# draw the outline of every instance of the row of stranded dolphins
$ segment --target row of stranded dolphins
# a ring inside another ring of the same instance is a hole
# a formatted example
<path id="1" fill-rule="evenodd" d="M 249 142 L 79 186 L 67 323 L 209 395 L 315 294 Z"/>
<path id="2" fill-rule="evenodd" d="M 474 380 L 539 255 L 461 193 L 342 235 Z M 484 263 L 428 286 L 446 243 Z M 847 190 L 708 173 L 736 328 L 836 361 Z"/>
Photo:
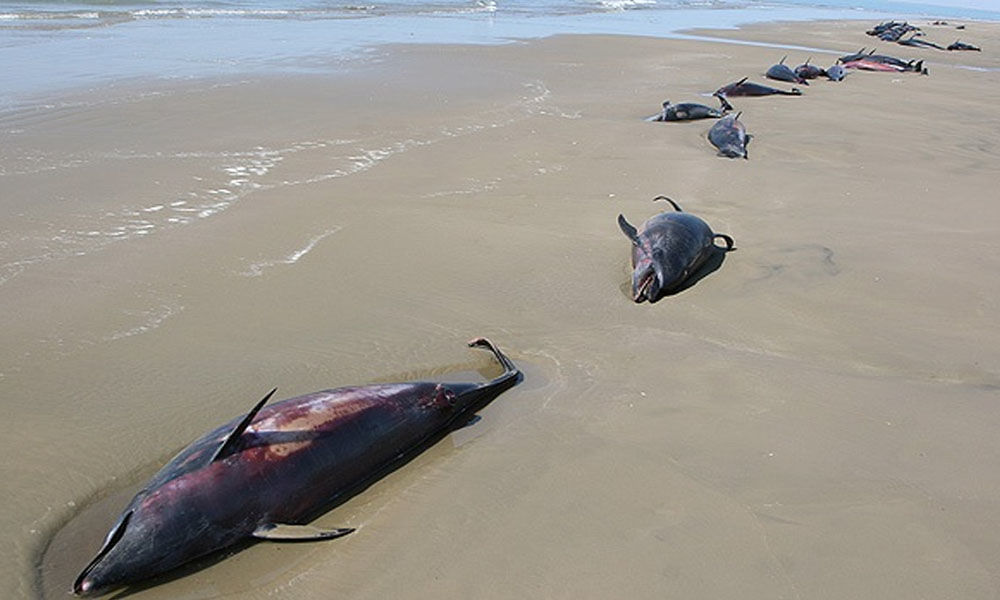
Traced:
<path id="1" fill-rule="evenodd" d="M 504 371 L 486 383 L 412 382 L 345 387 L 303 395 L 265 406 L 277 389 L 273 389 L 246 414 L 219 426 L 188 445 L 154 475 L 125 508 L 112 527 L 95 557 L 80 573 L 71 590 L 81 596 L 96 595 L 167 573 L 199 558 L 253 540 L 284 542 L 327 540 L 353 533 L 351 528 L 322 529 L 306 523 L 354 495 L 425 450 L 451 432 L 472 422 L 476 413 L 523 378 L 519 368 L 489 340 L 477 337 L 468 344 L 490 350 Z M 638 303 L 679 291 L 715 252 L 735 249 L 732 237 L 713 232 L 705 221 L 683 210 L 673 199 L 658 195 L 674 209 L 652 216 L 638 230 L 619 214 L 618 225 L 632 243 L 632 299 Z"/>
<path id="2" fill-rule="evenodd" d="M 78 595 L 93 595 L 132 585 L 169 572 L 202 557 L 254 540 L 287 542 L 334 539 L 353 532 L 350 528 L 321 529 L 308 522 L 359 492 L 475 418 L 475 413 L 524 378 L 514 363 L 489 340 L 477 337 L 468 345 L 488 349 L 502 368 L 502 374 L 484 383 L 412 382 L 355 386 L 321 391 L 266 405 L 276 390 L 272 390 L 246 414 L 223 424 L 191 443 L 160 469 L 132 499 L 108 532 L 98 553 L 73 582 L 72 591 Z M 677 202 L 663 195 L 653 199 L 668 202 L 671 209 L 652 216 L 637 229 L 620 214 L 617 225 L 631 242 L 632 301 L 652 302 L 683 289 L 712 256 L 735 249 L 733 237 L 714 232 L 704 220 L 683 210 Z M 740 96 L 801 95 L 800 89 L 782 90 L 743 79 L 717 89 L 720 110 L 700 104 L 664 102 L 662 112 L 649 120 L 670 121 L 717 118 L 707 137 L 724 157 L 747 157 L 748 134 L 727 98 Z M 802 83 L 821 76 L 840 82 L 846 69 L 883 65 L 878 70 L 926 72 L 921 62 L 910 62 L 861 50 L 825 70 L 805 62 L 792 70 L 781 61 L 766 72 L 769 78 Z"/>
<path id="3" fill-rule="evenodd" d="M 265 406 L 277 389 L 273 389 L 246 414 L 219 426 L 188 445 L 155 474 L 131 500 L 107 534 L 100 550 L 74 581 L 71 591 L 80 596 L 95 595 L 161 575 L 204 556 L 253 540 L 284 542 L 327 540 L 353 533 L 351 528 L 321 529 L 306 523 L 353 496 L 452 432 L 474 421 L 476 413 L 524 377 L 516 365 L 489 340 L 477 337 L 468 344 L 490 350 L 504 372 L 486 383 L 412 382 L 345 387 L 307 394 Z M 672 199 L 658 195 L 674 209 L 651 217 L 638 230 L 619 214 L 618 225 L 632 243 L 632 299 L 638 303 L 679 291 L 715 252 L 735 249 L 732 237 L 713 232 L 705 221 L 685 211 Z"/>
<path id="4" fill-rule="evenodd" d="M 188 445 L 155 474 L 131 500 L 107 534 L 99 551 L 74 582 L 71 591 L 80 596 L 96 595 L 162 575 L 202 557 L 254 540 L 288 542 L 336 539 L 355 531 L 350 528 L 322 529 L 307 523 L 376 482 L 450 433 L 474 421 L 476 413 L 524 377 L 516 365 L 489 340 L 477 337 L 468 344 L 490 350 L 504 372 L 485 383 L 411 382 L 344 387 L 307 394 L 265 406 L 277 389 L 273 389 L 246 414 L 219 426 Z M 632 243 L 632 298 L 637 303 L 677 291 L 717 250 L 732 251 L 735 241 L 728 235 L 714 233 L 704 220 L 683 211 L 675 201 L 661 195 L 653 200 L 666 200 L 674 210 L 654 215 L 638 230 L 620 214 L 617 223 Z M 725 249 L 715 245 L 716 240 L 723 240 Z"/>
<path id="5" fill-rule="evenodd" d="M 903 45 L 917 47 L 931 48 L 939 50 L 956 51 L 982 51 L 978 47 L 957 40 L 946 47 L 926 40 L 916 39 L 924 34 L 920 27 L 912 25 L 907 22 L 888 21 L 875 26 L 866 32 L 870 36 L 878 37 L 880 40 L 894 42 Z M 935 21 L 931 25 L 949 25 L 944 21 Z M 964 25 L 958 25 L 956 29 L 964 29 Z M 909 38 L 903 38 L 907 33 L 911 34 Z"/>
<path id="6" fill-rule="evenodd" d="M 734 97 L 770 96 L 774 95 L 797 96 L 803 95 L 801 88 L 782 89 L 750 81 L 748 76 L 737 81 L 723 86 L 712 94 L 720 101 L 720 108 L 715 108 L 702 104 L 689 102 L 673 104 L 668 100 L 663 102 L 660 113 L 644 119 L 648 121 L 686 121 L 710 118 L 719 119 L 708 131 L 708 140 L 718 151 L 718 155 L 730 158 L 749 158 L 747 147 L 753 136 L 747 133 L 745 126 L 740 120 L 741 112 L 734 115 L 728 114 L 735 109 L 727 99 Z M 823 77 L 835 82 L 843 81 L 850 69 L 883 72 L 911 72 L 927 75 L 928 71 L 922 60 L 905 60 L 885 54 L 876 54 L 875 49 L 862 48 L 857 52 L 839 57 L 835 64 L 826 69 L 810 63 L 811 59 L 793 68 L 785 64 L 786 56 L 766 70 L 765 78 L 808 86 L 811 80 Z"/>

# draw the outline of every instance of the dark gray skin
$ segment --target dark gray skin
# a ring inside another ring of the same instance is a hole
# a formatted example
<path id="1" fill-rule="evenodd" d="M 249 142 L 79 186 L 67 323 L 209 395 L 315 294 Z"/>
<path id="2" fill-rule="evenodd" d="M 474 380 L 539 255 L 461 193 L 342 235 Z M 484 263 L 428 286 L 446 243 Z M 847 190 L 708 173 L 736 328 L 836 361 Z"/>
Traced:
<path id="1" fill-rule="evenodd" d="M 896 42 L 896 44 L 914 47 L 926 47 L 941 50 L 946 50 L 946 48 L 932 42 L 916 39 L 912 37 L 907 39 L 901 39 Z"/>
<path id="2" fill-rule="evenodd" d="M 696 103 L 689 103 L 671 104 L 669 100 L 663 102 L 663 110 L 659 114 L 645 119 L 648 121 L 677 121 L 692 120 L 708 118 L 721 118 L 725 112 L 732 108 L 728 103 L 721 99 L 722 106 L 721 109 L 715 109 L 705 105 Z"/>
<path id="3" fill-rule="evenodd" d="M 804 63 L 794 68 L 794 73 L 801 78 L 806 79 L 814 79 L 826 75 L 826 70 L 815 65 L 810 64 L 810 58 Z"/>
<path id="4" fill-rule="evenodd" d="M 748 81 L 747 76 L 738 81 L 719 88 L 713 95 L 721 99 L 731 97 L 744 96 L 790 95 L 795 96 L 802 95 L 802 91 L 795 87 L 788 91 Z"/>
<path id="5" fill-rule="evenodd" d="M 810 85 L 807 80 L 797 75 L 791 68 L 784 64 L 787 55 L 781 59 L 778 64 L 772 65 L 767 71 L 765 76 L 772 79 L 806 85 Z"/>
<path id="6" fill-rule="evenodd" d="M 866 52 L 867 48 L 863 46 L 858 52 L 843 56 L 838 59 L 837 63 L 845 63 L 864 58 L 870 54 L 874 53 L 874 49 L 870 52 Z"/>
<path id="7" fill-rule="evenodd" d="M 728 115 L 715 123 L 708 133 L 709 141 L 719 150 L 719 155 L 734 158 L 741 157 L 748 160 L 747 146 L 752 136 L 747 134 L 744 124 L 738 120 L 742 112 L 735 115 Z"/>
<path id="8" fill-rule="evenodd" d="M 826 70 L 826 76 L 832 81 L 841 81 L 847 74 L 847 70 L 843 66 L 839 64 L 835 64 Z"/>
<path id="9" fill-rule="evenodd" d="M 958 40 L 948 46 L 946 50 L 953 51 L 981 51 L 981 48 L 977 47 L 973 45 L 961 42 Z"/>
<path id="10" fill-rule="evenodd" d="M 274 389 L 245 416 L 230 421 L 192 443 L 161 469 L 132 500 L 107 536 L 101 550 L 75 581 L 72 591 L 80 596 L 97 594 L 164 573 L 194 559 L 252 538 L 276 541 L 302 541 L 330 539 L 351 533 L 351 529 L 321 530 L 304 524 L 420 453 L 449 432 L 465 424 L 490 401 L 520 381 L 521 375 L 513 363 L 489 341 L 479 337 L 468 344 L 489 349 L 504 368 L 504 374 L 486 383 L 452 383 L 414 382 L 341 388 L 304 395 L 264 407 Z"/>
<path id="11" fill-rule="evenodd" d="M 714 233 L 704 220 L 683 211 L 676 202 L 664 196 L 658 196 L 655 200 L 667 200 L 677 212 L 664 212 L 652 217 L 644 223 L 640 232 L 620 214 L 618 218 L 619 227 L 632 243 L 632 297 L 637 304 L 646 301 L 654 302 L 662 295 L 675 291 L 717 250 L 724 250 L 715 245 L 715 239 L 721 239 L 726 243 L 725 252 L 734 249 L 734 241 L 730 236 Z"/>

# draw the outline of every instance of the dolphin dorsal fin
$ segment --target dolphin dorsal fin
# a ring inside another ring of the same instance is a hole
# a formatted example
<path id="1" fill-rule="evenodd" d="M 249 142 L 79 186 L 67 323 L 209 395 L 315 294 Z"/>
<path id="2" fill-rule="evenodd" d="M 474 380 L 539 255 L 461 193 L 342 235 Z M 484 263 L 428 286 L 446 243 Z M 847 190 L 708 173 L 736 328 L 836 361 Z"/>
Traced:
<path id="1" fill-rule="evenodd" d="M 227 436 L 216 452 L 212 457 L 210 463 L 224 458 L 235 451 L 242 434 L 250 424 L 259 411 L 272 396 L 276 392 L 277 388 L 273 388 L 263 399 L 258 402 Z"/>
<path id="2" fill-rule="evenodd" d="M 785 55 L 779 62 L 778 64 L 781 65 L 783 65 L 785 60 L 787 59 L 787 55 Z"/>
<path id="3" fill-rule="evenodd" d="M 618 223 L 621 230 L 632 242 L 635 246 L 641 246 L 641 242 L 638 236 L 636 228 L 629 223 L 622 214 L 619 214 L 618 219 Z"/>
<path id="4" fill-rule="evenodd" d="M 660 195 L 653 198 L 654 203 L 659 200 L 664 200 L 671 204 L 677 212 L 683 212 L 683 210 L 675 201 L 668 197 L 663 195 Z"/>

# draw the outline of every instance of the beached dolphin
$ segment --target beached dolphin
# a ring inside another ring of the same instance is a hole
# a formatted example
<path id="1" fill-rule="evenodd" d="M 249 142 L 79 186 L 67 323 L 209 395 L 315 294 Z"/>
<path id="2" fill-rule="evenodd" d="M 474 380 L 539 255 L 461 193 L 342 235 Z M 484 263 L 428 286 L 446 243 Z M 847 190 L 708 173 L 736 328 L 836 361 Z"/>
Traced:
<path id="1" fill-rule="evenodd" d="M 873 60 L 873 56 L 846 62 L 842 65 L 847 68 L 872 71 L 891 72 L 905 72 L 910 71 L 926 75 L 928 74 L 928 70 L 923 67 L 923 61 L 901 65 L 895 62 L 887 61 Z"/>
<path id="2" fill-rule="evenodd" d="M 839 57 L 837 61 L 839 63 L 844 63 L 863 58 L 871 54 L 874 54 L 874 48 L 870 52 L 866 52 L 867 48 L 863 47 L 857 52 Z"/>
<path id="3" fill-rule="evenodd" d="M 810 63 L 811 58 L 804 63 L 795 67 L 794 72 L 796 75 L 804 79 L 814 79 L 826 75 L 826 70 Z"/>
<path id="4" fill-rule="evenodd" d="M 844 67 L 839 64 L 833 65 L 825 71 L 826 76 L 832 81 L 841 81 L 845 77 L 847 73 Z"/>
<path id="5" fill-rule="evenodd" d="M 981 51 L 981 48 L 977 47 L 973 45 L 961 42 L 958 40 L 948 46 L 946 50 L 953 51 L 957 50 L 964 51 Z"/>
<path id="6" fill-rule="evenodd" d="M 661 112 L 646 119 L 648 121 L 672 121 L 693 120 L 707 118 L 719 118 L 723 116 L 725 112 L 732 109 L 731 105 L 722 98 L 719 98 L 721 105 L 721 109 L 716 109 L 702 104 L 694 103 L 689 103 L 671 104 L 669 100 L 663 102 Z"/>
<path id="7" fill-rule="evenodd" d="M 916 39 L 914 36 L 907 39 L 900 39 L 896 41 L 896 44 L 914 47 L 926 47 L 941 50 L 946 50 L 946 48 L 929 41 Z"/>
<path id="8" fill-rule="evenodd" d="M 514 364 L 489 341 L 479 337 L 468 344 L 490 349 L 505 371 L 486 383 L 407 382 L 338 388 L 300 396 L 264 407 L 274 389 L 246 415 L 226 423 L 189 445 L 159 471 L 131 501 L 108 534 L 98 554 L 76 579 L 72 591 L 79 595 L 92 595 L 161 574 L 199 557 L 251 538 L 280 541 L 324 540 L 346 535 L 351 529 L 320 529 L 304 524 L 374 482 L 468 421 L 494 398 L 517 383 L 522 376 Z"/>
<path id="9" fill-rule="evenodd" d="M 884 69 L 860 67 L 855 66 L 855 68 L 863 68 L 866 70 L 893 70 L 901 72 L 910 71 L 926 75 L 928 74 L 928 70 L 924 68 L 922 60 L 918 61 L 914 60 L 907 61 L 892 56 L 875 54 L 875 48 L 866 54 L 863 49 L 857 53 L 840 57 L 837 61 L 847 66 L 852 63 L 866 65 L 873 63 L 877 63 L 894 67 L 896 69 Z"/>
<path id="10" fill-rule="evenodd" d="M 752 82 L 747 81 L 749 77 L 745 77 L 738 81 L 724 86 L 715 91 L 713 95 L 721 99 L 736 96 L 755 96 L 778 95 L 792 95 L 797 96 L 803 93 L 797 88 L 793 88 L 789 91 L 783 90 Z"/>
<path id="11" fill-rule="evenodd" d="M 797 83 L 805 85 L 809 85 L 808 81 L 794 72 L 791 68 L 783 63 L 787 58 L 786 54 L 778 64 L 772 65 L 767 71 L 765 76 L 772 79 Z"/>
<path id="12" fill-rule="evenodd" d="M 664 196 L 657 196 L 654 200 L 667 200 L 677 212 L 664 212 L 650 218 L 643 224 L 641 233 L 620 214 L 618 218 L 619 227 L 632 243 L 632 297 L 637 304 L 647 300 L 654 302 L 663 294 L 675 291 L 717 250 L 724 250 L 715 245 L 715 239 L 720 237 L 726 244 L 725 252 L 734 249 L 734 241 L 730 236 L 714 233 L 704 220 L 683 211 L 677 203 Z"/>
<path id="13" fill-rule="evenodd" d="M 748 160 L 747 146 L 752 136 L 747 134 L 744 124 L 738 120 L 742 112 L 735 115 L 729 115 L 716 122 L 708 132 L 709 141 L 718 149 L 719 155 L 734 158 L 741 157 Z"/>

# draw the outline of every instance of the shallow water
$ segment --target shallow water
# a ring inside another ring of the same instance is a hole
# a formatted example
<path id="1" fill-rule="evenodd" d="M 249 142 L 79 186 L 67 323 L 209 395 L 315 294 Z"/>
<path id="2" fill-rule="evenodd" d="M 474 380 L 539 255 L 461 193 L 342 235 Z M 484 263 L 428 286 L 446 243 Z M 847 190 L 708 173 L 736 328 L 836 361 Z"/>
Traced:
<path id="1" fill-rule="evenodd" d="M 68 90 L 101 90 L 137 79 L 158 81 L 253 74 L 327 72 L 364 67 L 374 47 L 388 43 L 506 43 L 512 40 L 575 33 L 669 36 L 683 29 L 706 26 L 722 28 L 748 23 L 785 20 L 923 18 L 931 15 L 951 18 L 1000 20 L 1000 3 L 980 3 L 967 7 L 872 0 L 837 2 L 807 0 L 775 2 L 722 0 L 704 3 L 675 0 L 553 0 L 544 3 L 518 0 L 449 0 L 438 2 L 402 0 L 374 3 L 261 0 L 195 2 L 104 0 L 93 2 L 20 1 L 0 7 L 0 60 L 5 66 L 0 93 L 0 114 L 61 101 L 52 97 Z"/>

